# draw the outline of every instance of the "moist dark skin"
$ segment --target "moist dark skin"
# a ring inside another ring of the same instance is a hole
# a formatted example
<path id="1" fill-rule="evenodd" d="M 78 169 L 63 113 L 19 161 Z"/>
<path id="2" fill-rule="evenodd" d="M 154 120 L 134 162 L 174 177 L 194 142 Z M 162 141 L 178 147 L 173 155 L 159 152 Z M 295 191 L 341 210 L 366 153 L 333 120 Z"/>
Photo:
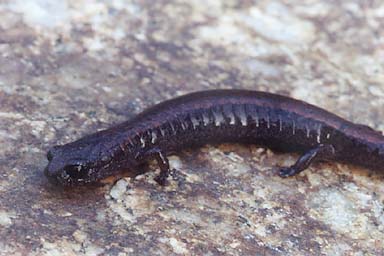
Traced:
<path id="1" fill-rule="evenodd" d="M 132 119 L 114 127 L 84 137 L 76 141 L 60 146 L 55 146 L 48 152 L 47 157 L 49 162 L 44 173 L 51 181 L 65 186 L 91 183 L 126 169 L 134 170 L 151 159 L 156 159 L 161 171 L 155 181 L 164 186 L 170 171 L 167 156 L 176 153 L 185 148 L 228 142 L 255 144 L 281 152 L 297 152 L 301 155 L 293 166 L 283 167 L 279 170 L 280 177 L 290 177 L 306 169 L 312 163 L 318 161 L 339 161 L 382 171 L 384 167 L 384 135 L 367 126 L 355 124 L 327 111 L 307 103 L 284 96 L 263 92 L 243 90 L 211 90 L 192 93 L 169 100 L 153 106 Z"/>

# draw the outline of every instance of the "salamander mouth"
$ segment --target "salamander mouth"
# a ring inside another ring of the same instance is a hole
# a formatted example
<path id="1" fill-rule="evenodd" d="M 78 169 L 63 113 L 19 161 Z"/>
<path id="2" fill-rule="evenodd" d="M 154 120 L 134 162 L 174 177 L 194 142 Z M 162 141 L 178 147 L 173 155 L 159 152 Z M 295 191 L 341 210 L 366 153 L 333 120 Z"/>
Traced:
<path id="1" fill-rule="evenodd" d="M 57 176 L 53 175 L 50 175 L 49 168 L 49 166 L 48 166 L 44 169 L 44 173 L 47 178 L 49 182 L 55 185 L 58 185 L 60 183 L 58 179 L 57 180 Z"/>

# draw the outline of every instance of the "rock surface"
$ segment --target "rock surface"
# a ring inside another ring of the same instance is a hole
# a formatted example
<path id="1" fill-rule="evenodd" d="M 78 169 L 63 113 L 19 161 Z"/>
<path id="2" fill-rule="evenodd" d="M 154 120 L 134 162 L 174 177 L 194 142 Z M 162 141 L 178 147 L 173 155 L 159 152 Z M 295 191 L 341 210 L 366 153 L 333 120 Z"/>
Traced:
<path id="1" fill-rule="evenodd" d="M 353 121 L 367 124 L 379 130 L 384 131 L 384 4 L 382 0 L 360 1 L 356 0 L 342 1 L 312 0 L 251 1 L 245 0 L 213 1 L 189 0 L 95 1 L 7 0 L 0 3 L 0 255 L 94 255 L 99 254 L 124 255 L 384 255 L 384 175 L 348 165 L 333 163 L 316 165 L 295 178 L 282 179 L 271 173 L 274 166 L 293 162 L 297 155 L 279 154 L 256 147 L 230 144 L 185 151 L 172 158 L 171 165 L 178 170 L 179 179 L 162 189 L 153 182 L 153 171 L 136 177 L 113 177 L 94 187 L 61 189 L 49 184 L 42 172 L 47 162 L 45 154 L 50 146 L 72 141 L 84 135 L 126 120 L 154 103 L 192 91 L 215 88 L 243 88 L 270 91 L 302 99 L 327 109 Z"/>

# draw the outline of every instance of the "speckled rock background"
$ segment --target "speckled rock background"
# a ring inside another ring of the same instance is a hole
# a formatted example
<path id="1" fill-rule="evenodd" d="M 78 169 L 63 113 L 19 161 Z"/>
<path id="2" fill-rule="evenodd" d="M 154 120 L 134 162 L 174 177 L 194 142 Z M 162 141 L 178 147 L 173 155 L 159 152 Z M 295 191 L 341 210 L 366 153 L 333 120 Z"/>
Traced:
<path id="1" fill-rule="evenodd" d="M 379 130 L 384 131 L 384 3 L 380 0 L 359 1 L 301 0 L 262 1 L 242 0 L 169 0 L 105 1 L 1 0 L 0 8 L 0 255 L 93 255 L 97 254 L 126 255 L 384 255 L 384 175 L 348 165 L 334 164 L 319 164 L 295 178 L 281 179 L 273 173 L 274 166 L 292 163 L 298 156 L 289 154 L 277 154 L 262 148 L 230 144 L 185 151 L 171 158 L 171 166 L 178 170 L 178 178 L 165 188 L 155 185 L 153 171 L 133 178 L 128 173 L 105 180 L 102 185 L 83 188 L 62 189 L 49 184 L 42 172 L 47 162 L 45 154 L 50 146 L 71 141 L 83 135 L 126 120 L 154 103 L 191 91 L 215 88 L 243 88 L 270 91 L 308 101 L 356 122 L 368 124 Z"/>

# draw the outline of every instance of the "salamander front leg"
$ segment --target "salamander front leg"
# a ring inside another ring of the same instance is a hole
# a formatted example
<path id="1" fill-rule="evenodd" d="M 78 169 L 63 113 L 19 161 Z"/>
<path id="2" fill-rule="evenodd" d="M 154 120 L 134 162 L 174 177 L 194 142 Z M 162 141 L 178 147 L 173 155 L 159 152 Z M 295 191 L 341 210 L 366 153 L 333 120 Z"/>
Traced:
<path id="1" fill-rule="evenodd" d="M 279 176 L 282 177 L 288 177 L 293 176 L 303 171 L 308 168 L 310 164 L 316 161 L 326 160 L 331 158 L 335 155 L 335 150 L 333 146 L 331 145 L 327 145 L 321 144 L 316 147 L 306 152 L 297 160 L 295 164 L 289 167 L 283 167 L 283 168 L 279 170 Z"/>
<path id="2" fill-rule="evenodd" d="M 165 154 L 162 151 L 158 150 L 160 151 L 156 151 L 154 155 L 156 160 L 158 164 L 160 169 L 160 173 L 155 179 L 155 180 L 158 184 L 162 186 L 166 185 L 166 181 L 170 173 L 170 168 L 168 159 Z"/>

